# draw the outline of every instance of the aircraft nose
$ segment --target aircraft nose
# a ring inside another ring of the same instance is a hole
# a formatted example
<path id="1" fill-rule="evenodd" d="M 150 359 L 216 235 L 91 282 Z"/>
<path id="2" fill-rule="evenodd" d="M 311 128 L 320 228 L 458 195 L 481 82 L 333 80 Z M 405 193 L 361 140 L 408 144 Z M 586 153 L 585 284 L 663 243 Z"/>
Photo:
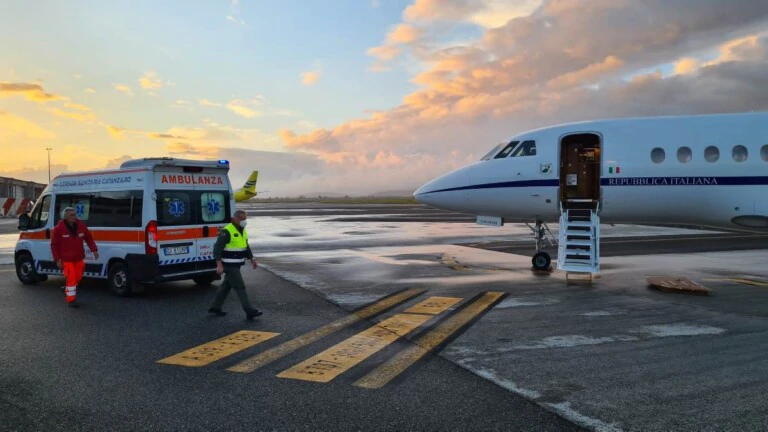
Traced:
<path id="1" fill-rule="evenodd" d="M 433 180 L 419 187 L 413 194 L 414 199 L 420 203 L 433 207 L 445 209 L 453 209 L 459 201 L 466 199 L 466 189 L 470 184 L 470 178 L 469 173 L 465 170 L 460 169 L 456 171 L 448 173 Z"/>

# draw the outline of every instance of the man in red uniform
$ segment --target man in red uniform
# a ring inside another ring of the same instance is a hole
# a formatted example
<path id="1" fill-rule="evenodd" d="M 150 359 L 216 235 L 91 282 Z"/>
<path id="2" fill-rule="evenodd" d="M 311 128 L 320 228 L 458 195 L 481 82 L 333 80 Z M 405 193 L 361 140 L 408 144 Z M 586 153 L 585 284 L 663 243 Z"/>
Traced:
<path id="1" fill-rule="evenodd" d="M 91 233 L 83 222 L 77 219 L 74 208 L 69 207 L 63 210 L 63 218 L 54 229 L 51 236 L 51 249 L 53 258 L 59 269 L 62 269 L 66 278 L 66 301 L 70 307 L 78 307 L 76 300 L 76 288 L 82 279 L 85 265 L 85 252 L 83 242 L 85 241 L 97 260 L 99 256 L 97 247 Z"/>

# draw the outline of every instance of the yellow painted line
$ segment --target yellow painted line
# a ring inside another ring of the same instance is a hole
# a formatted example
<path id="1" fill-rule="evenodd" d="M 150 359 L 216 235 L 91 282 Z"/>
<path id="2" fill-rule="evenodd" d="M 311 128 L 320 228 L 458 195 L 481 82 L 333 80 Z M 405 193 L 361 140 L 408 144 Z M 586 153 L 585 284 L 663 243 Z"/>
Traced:
<path id="1" fill-rule="evenodd" d="M 404 311 L 406 313 L 436 315 L 441 313 L 462 300 L 462 298 L 446 297 L 431 297 L 423 301 Z"/>
<path id="2" fill-rule="evenodd" d="M 278 333 L 243 330 L 174 355 L 158 361 L 156 363 L 194 367 L 201 367 L 228 356 L 273 338 L 279 335 Z"/>
<path id="3" fill-rule="evenodd" d="M 410 314 L 397 314 L 374 326 L 284 371 L 277 375 L 277 377 L 327 383 L 335 378 L 423 324 L 433 317 L 432 315 Z"/>
<path id="4" fill-rule="evenodd" d="M 748 285 L 757 286 L 768 286 L 768 282 L 759 281 L 750 279 L 734 278 L 705 278 L 701 280 L 710 281 L 729 281 Z"/>
<path id="5" fill-rule="evenodd" d="M 731 278 L 727 280 L 729 280 L 740 283 L 748 285 L 757 286 L 768 286 L 768 283 L 760 281 L 750 279 L 736 278 Z"/>
<path id="6" fill-rule="evenodd" d="M 461 271 L 468 271 L 472 270 L 467 266 L 459 263 L 455 260 L 455 258 L 447 256 L 443 256 L 441 259 L 442 264 L 446 265 L 450 268 L 454 270 Z"/>
<path id="7" fill-rule="evenodd" d="M 414 344 L 401 352 L 396 356 L 353 384 L 354 386 L 366 388 L 381 388 L 442 343 L 457 331 L 504 296 L 504 292 L 486 292 L 485 294 L 440 324 L 434 329 L 421 336 Z"/>
<path id="8" fill-rule="evenodd" d="M 314 330 L 250 358 L 227 369 L 229 372 L 249 373 L 274 361 L 298 349 L 360 321 L 380 314 L 399 304 L 424 293 L 425 289 L 408 289 L 392 295 L 357 312 Z"/>

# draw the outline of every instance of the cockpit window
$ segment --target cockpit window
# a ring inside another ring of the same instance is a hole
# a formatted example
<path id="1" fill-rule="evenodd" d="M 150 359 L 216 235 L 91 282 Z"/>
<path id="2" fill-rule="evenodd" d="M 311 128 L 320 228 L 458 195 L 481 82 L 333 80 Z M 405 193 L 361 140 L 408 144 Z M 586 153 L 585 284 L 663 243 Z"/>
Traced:
<path id="1" fill-rule="evenodd" d="M 520 146 L 516 148 L 514 152 L 512 153 L 511 157 L 534 156 L 536 155 L 536 148 L 535 141 L 531 140 L 523 142 Z"/>
<path id="2" fill-rule="evenodd" d="M 506 145 L 505 143 L 498 143 L 493 149 L 480 159 L 481 160 L 488 160 L 492 158 L 502 147 Z"/>
<path id="3" fill-rule="evenodd" d="M 496 158 L 506 158 L 519 142 L 520 141 L 512 141 L 504 147 L 495 157 Z"/>

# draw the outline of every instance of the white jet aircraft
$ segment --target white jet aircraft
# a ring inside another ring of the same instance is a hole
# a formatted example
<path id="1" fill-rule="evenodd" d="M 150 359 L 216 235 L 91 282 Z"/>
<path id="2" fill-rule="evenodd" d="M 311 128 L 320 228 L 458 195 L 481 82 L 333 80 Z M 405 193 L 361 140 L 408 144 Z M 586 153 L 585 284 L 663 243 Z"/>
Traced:
<path id="1" fill-rule="evenodd" d="M 414 192 L 415 199 L 428 206 L 477 216 L 478 224 L 500 226 L 507 222 L 535 222 L 534 234 L 537 250 L 531 262 L 534 269 L 550 269 L 551 256 L 542 250 L 542 242 L 556 239 L 546 224 L 559 222 L 557 267 L 565 272 L 599 273 L 599 230 L 601 222 L 613 224 L 687 224 L 723 229 L 747 229 L 755 231 L 768 231 L 768 112 L 745 113 L 612 119 L 562 124 L 524 132 L 497 146 L 480 160 L 430 181 Z"/>

